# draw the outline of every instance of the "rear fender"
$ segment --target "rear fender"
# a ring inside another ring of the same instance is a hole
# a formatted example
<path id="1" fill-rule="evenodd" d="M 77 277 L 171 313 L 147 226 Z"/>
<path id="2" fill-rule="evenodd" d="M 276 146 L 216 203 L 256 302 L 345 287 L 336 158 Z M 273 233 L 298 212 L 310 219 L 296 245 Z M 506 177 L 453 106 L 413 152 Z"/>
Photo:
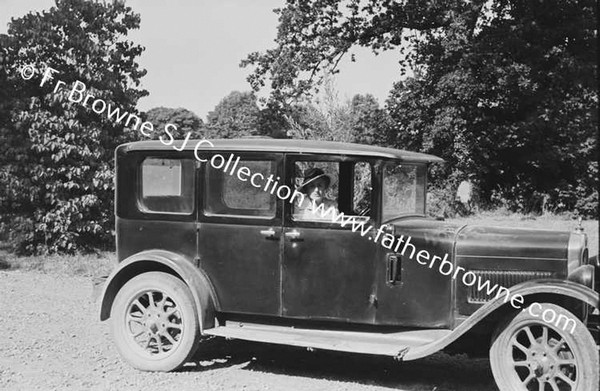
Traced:
<path id="1" fill-rule="evenodd" d="M 205 329 L 214 327 L 214 319 L 215 309 L 217 305 L 215 292 L 206 274 L 201 270 L 195 267 L 189 260 L 178 254 L 162 250 L 148 250 L 133 255 L 120 262 L 118 266 L 107 279 L 101 294 L 100 319 L 103 321 L 109 318 L 113 302 L 118 292 L 123 285 L 132 278 L 142 273 L 152 271 L 162 271 L 176 276 L 185 282 L 192 294 L 196 310 L 196 314 L 199 318 L 201 332 Z"/>
<path id="2" fill-rule="evenodd" d="M 495 315 L 501 316 L 511 311 L 521 311 L 530 304 L 539 300 L 550 302 L 563 306 L 569 302 L 585 303 L 596 308 L 600 308 L 600 298 L 598 293 L 589 288 L 574 282 L 563 280 L 545 280 L 528 281 L 510 288 L 510 297 L 505 303 L 505 296 L 503 295 L 485 304 L 470 316 L 450 333 L 439 340 L 423 346 L 409 350 L 403 358 L 405 360 L 412 360 L 424 357 L 443 349 L 455 341 L 484 320 Z M 524 297 L 524 303 L 519 310 L 511 305 L 510 298 L 514 298 L 517 294 Z"/>

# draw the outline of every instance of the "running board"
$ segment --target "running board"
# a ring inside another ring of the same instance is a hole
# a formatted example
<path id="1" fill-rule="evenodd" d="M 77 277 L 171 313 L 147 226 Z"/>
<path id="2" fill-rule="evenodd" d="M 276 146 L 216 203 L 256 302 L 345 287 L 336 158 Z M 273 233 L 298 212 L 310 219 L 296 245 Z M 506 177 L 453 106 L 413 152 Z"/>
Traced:
<path id="1" fill-rule="evenodd" d="M 436 329 L 401 331 L 403 332 L 384 333 L 306 329 L 269 325 L 244 323 L 227 321 L 224 326 L 204 330 L 203 334 L 229 338 L 269 343 L 305 347 L 311 349 L 318 349 L 378 355 L 390 356 L 402 359 L 411 348 L 423 347 L 439 340 L 451 333 L 451 330 L 440 330 Z"/>

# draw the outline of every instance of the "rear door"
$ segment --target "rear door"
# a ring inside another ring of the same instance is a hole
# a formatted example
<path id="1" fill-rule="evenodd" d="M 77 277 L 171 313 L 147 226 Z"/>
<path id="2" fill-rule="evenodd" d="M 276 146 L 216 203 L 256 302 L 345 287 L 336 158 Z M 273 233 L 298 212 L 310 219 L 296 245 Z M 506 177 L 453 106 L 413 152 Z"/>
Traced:
<path id="1" fill-rule="evenodd" d="M 198 245 L 199 261 L 200 267 L 207 273 L 215 288 L 222 312 L 269 315 L 279 315 L 281 306 L 280 247 L 282 224 L 281 202 L 275 195 L 263 189 L 267 180 L 282 176 L 282 154 L 237 153 L 230 159 L 230 153 L 220 153 L 202 154 L 201 159 L 205 160 L 200 169 Z"/>

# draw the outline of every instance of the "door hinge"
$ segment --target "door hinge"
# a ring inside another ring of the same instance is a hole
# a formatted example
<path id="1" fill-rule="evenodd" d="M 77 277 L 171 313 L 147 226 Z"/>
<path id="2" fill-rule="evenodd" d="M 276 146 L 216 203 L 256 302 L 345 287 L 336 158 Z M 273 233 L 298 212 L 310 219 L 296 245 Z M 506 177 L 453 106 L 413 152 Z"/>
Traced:
<path id="1" fill-rule="evenodd" d="M 196 222 L 195 225 L 196 232 L 199 232 L 201 227 L 201 223 L 200 222 Z"/>

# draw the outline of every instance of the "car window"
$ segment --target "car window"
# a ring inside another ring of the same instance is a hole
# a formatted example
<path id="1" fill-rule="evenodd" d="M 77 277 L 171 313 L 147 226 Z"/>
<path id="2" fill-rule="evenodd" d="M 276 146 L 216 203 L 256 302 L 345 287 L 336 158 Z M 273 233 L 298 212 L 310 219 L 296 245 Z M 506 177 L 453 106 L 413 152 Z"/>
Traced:
<path id="1" fill-rule="evenodd" d="M 383 185 L 383 214 L 383 222 L 397 216 L 409 214 L 424 214 L 425 202 L 425 166 L 406 165 L 395 163 L 391 163 L 384 166 Z"/>
<path id="2" fill-rule="evenodd" d="M 358 162 L 306 161 L 296 161 L 294 181 L 296 189 L 302 193 L 304 197 L 301 203 L 294 202 L 292 218 L 298 221 L 314 221 L 330 223 L 336 221 L 335 217 L 342 213 L 346 216 L 352 216 L 369 218 L 371 211 L 371 193 L 372 189 L 371 164 L 363 161 Z"/>
<path id="3" fill-rule="evenodd" d="M 143 211 L 162 213 L 183 213 L 187 214 L 191 213 L 193 209 L 194 175 L 194 162 L 190 159 L 180 159 L 146 158 L 141 162 L 141 195 L 140 200 Z"/>
<path id="4" fill-rule="evenodd" d="M 276 210 L 276 196 L 266 191 L 262 187 L 256 187 L 248 180 L 244 181 L 219 169 L 207 165 L 204 213 L 208 215 L 218 215 L 263 218 L 271 218 L 275 216 Z M 239 167 L 246 166 L 252 174 L 258 174 L 265 178 L 276 179 L 277 165 L 275 161 L 267 160 L 239 160 Z"/>

